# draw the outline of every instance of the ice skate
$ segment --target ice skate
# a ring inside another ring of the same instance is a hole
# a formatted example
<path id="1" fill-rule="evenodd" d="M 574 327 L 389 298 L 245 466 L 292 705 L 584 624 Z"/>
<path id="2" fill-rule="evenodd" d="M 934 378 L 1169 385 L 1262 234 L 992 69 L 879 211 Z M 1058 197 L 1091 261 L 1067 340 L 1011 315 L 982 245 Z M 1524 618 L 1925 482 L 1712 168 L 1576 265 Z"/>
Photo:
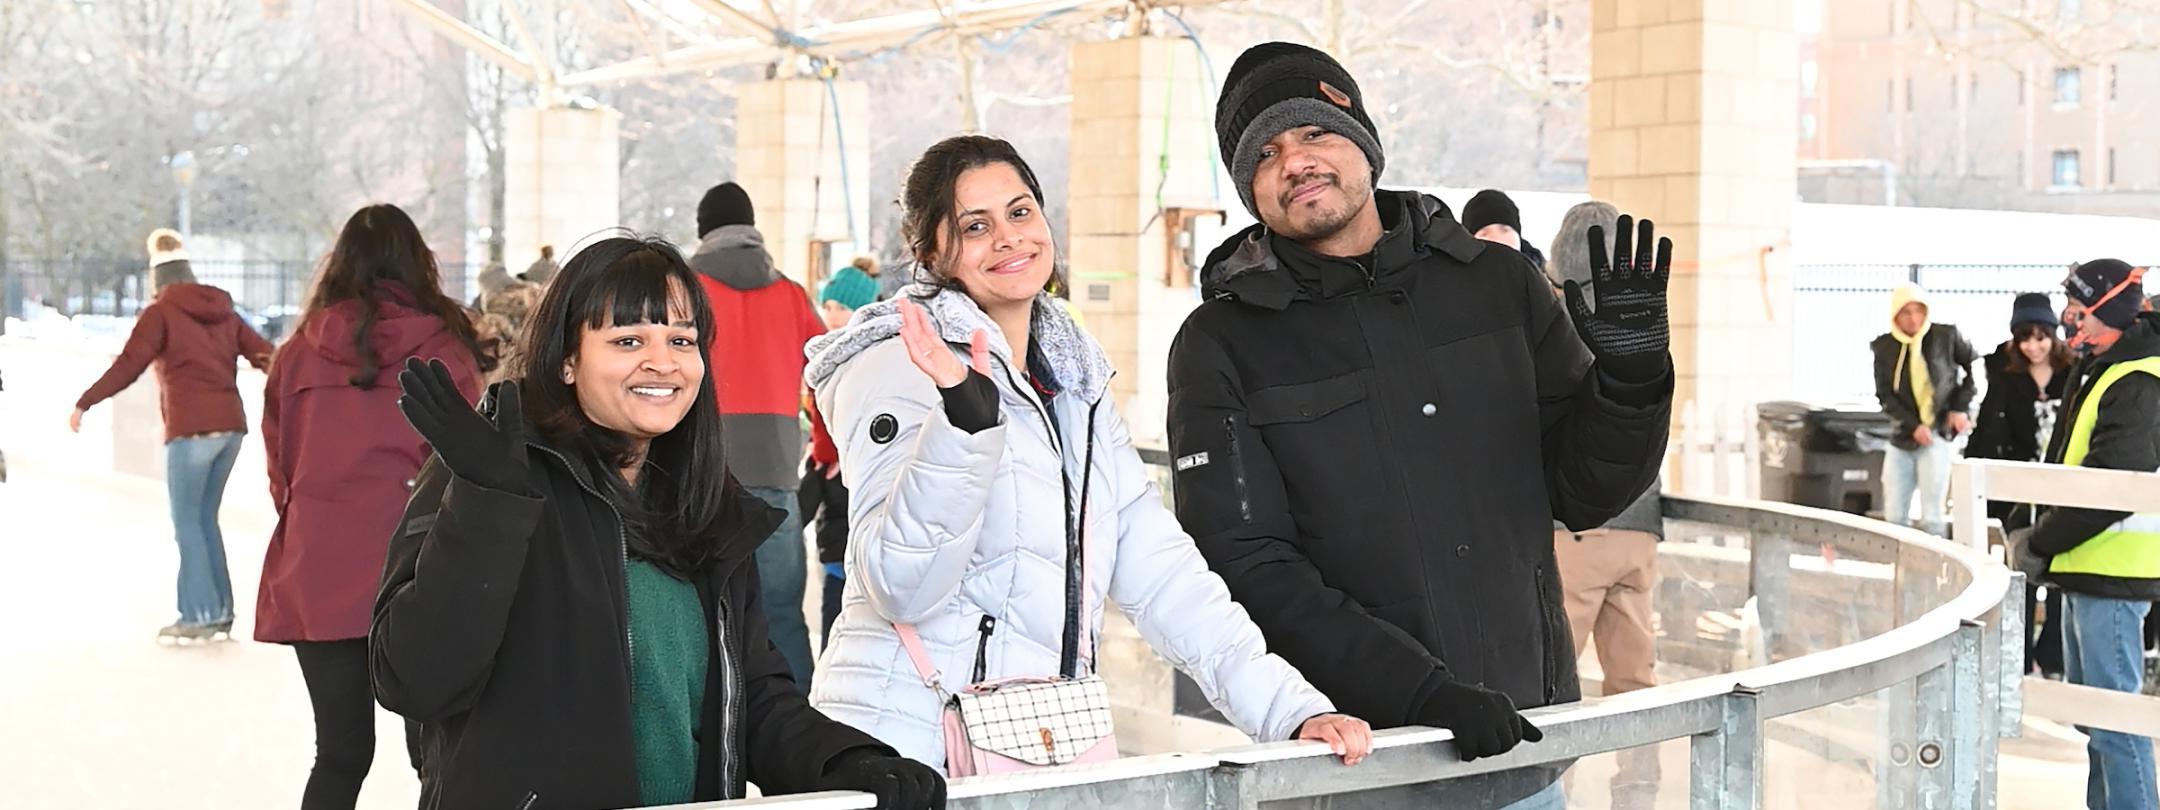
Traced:
<path id="1" fill-rule="evenodd" d="M 176 622 L 159 630 L 157 638 L 161 645 L 184 646 L 211 641 L 218 632 L 214 625 L 202 625 Z"/>

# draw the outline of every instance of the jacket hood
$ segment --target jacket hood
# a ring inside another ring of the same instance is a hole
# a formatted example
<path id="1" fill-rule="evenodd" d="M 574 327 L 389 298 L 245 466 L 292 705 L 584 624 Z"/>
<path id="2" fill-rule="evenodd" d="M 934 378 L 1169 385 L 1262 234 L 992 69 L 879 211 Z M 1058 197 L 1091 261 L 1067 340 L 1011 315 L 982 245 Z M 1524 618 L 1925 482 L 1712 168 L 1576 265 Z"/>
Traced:
<path id="1" fill-rule="evenodd" d="M 1380 256 L 1380 272 L 1396 269 L 1433 250 L 1443 251 L 1458 261 L 1470 262 L 1490 244 L 1477 239 L 1463 229 L 1445 203 L 1436 197 L 1416 192 L 1379 190 L 1375 194 L 1373 204 L 1382 207 L 1383 222 L 1394 221 L 1374 249 Z M 1281 309 L 1300 296 L 1297 282 L 1285 270 L 1273 244 L 1274 234 L 1258 223 L 1231 237 L 1211 252 L 1203 266 L 1202 281 L 1203 298 L 1231 297 L 1272 309 Z"/>
<path id="2" fill-rule="evenodd" d="M 1888 315 L 1894 331 L 1896 315 L 1909 303 L 1918 303 L 1929 310 L 1930 316 L 1932 309 L 1924 289 L 1916 284 L 1901 284 L 1893 290 Z M 1931 317 L 1923 321 L 1923 333 L 1927 324 L 1931 322 Z"/>
<path id="3" fill-rule="evenodd" d="M 207 285 L 184 282 L 168 286 L 157 294 L 156 302 L 172 307 L 196 321 L 206 324 L 214 324 L 238 317 L 231 296 L 221 289 Z"/>
<path id="4" fill-rule="evenodd" d="M 688 264 L 699 273 L 735 290 L 746 291 L 761 289 L 780 280 L 781 276 L 765 246 L 762 235 L 753 225 L 731 225 L 714 229 L 706 234 L 688 260 Z"/>
<path id="5" fill-rule="evenodd" d="M 427 355 L 433 344 L 450 337 L 448 328 L 437 317 L 414 308 L 411 294 L 394 285 L 386 285 L 387 296 L 376 304 L 376 318 L 369 331 L 369 344 L 380 365 L 393 370 L 399 367 L 398 358 Z M 338 303 L 309 318 L 302 331 L 316 351 L 330 361 L 345 367 L 358 367 L 362 362 L 352 337 L 363 313 L 361 300 L 346 300 Z"/>
<path id="6" fill-rule="evenodd" d="M 991 341 L 991 353 L 1013 368 L 1025 367 L 1025 359 L 1016 360 L 997 325 L 962 291 L 916 282 L 903 288 L 898 296 L 858 309 L 847 325 L 811 340 L 804 349 L 808 359 L 804 380 L 815 391 L 858 354 L 899 334 L 901 322 L 898 306 L 901 300 L 913 300 L 925 307 L 946 343 L 966 347 L 977 329 L 983 330 Z M 1063 389 L 1093 403 L 1105 393 L 1112 372 L 1102 348 L 1075 323 L 1066 309 L 1044 292 L 1034 299 L 1032 341 Z"/>

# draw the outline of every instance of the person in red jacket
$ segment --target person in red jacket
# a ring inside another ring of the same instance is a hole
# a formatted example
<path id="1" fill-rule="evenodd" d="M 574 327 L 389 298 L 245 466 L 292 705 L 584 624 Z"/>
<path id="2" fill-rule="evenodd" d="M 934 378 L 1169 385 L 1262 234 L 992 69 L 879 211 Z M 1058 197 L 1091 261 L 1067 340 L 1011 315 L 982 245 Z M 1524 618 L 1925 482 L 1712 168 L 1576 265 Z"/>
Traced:
<path id="1" fill-rule="evenodd" d="M 799 400 L 805 363 L 804 344 L 826 331 L 802 286 L 778 273 L 755 225 L 755 210 L 745 190 L 731 182 L 711 188 L 700 202 L 697 217 L 701 242 L 687 262 L 698 274 L 714 315 L 714 367 L 711 375 L 727 440 L 727 464 L 739 481 L 765 502 L 786 512 L 782 525 L 756 550 L 755 559 L 771 635 L 799 685 L 807 692 L 813 674 L 803 602 L 807 576 L 806 554 L 797 503 L 798 470 L 803 448 Z"/>
<path id="2" fill-rule="evenodd" d="M 410 485 L 431 450 L 400 413 L 398 375 L 408 359 L 442 360 L 467 403 L 478 400 L 482 379 L 475 329 L 456 301 L 442 293 L 438 263 L 409 215 L 393 205 L 363 207 L 348 220 L 325 264 L 293 338 L 280 349 L 270 370 L 263 419 L 271 497 L 280 517 L 266 552 L 258 594 L 254 639 L 292 645 L 311 698 L 316 730 L 316 757 L 300 805 L 304 810 L 353 809 L 375 753 L 375 705 L 369 681 L 368 631 L 391 537 L 407 503 Z"/>
<path id="3" fill-rule="evenodd" d="M 159 631 L 160 640 L 202 640 L 229 634 L 233 620 L 233 598 L 218 517 L 223 491 L 247 428 L 236 380 L 236 357 L 261 369 L 267 366 L 273 346 L 237 316 L 231 296 L 221 289 L 196 282 L 179 233 L 159 228 L 148 240 L 154 298 L 140 313 L 123 350 L 107 370 L 78 400 L 69 420 L 70 430 L 79 432 L 85 411 L 131 385 L 147 369 L 154 369 L 160 388 L 160 409 L 166 436 L 166 481 L 180 564 L 178 579 L 178 620 Z"/>

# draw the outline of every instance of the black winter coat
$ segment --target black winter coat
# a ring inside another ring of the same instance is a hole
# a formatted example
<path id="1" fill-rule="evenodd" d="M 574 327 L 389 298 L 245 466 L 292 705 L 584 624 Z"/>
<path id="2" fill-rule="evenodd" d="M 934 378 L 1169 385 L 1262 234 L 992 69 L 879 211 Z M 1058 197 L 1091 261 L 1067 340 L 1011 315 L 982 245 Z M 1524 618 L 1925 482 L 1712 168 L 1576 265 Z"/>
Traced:
<path id="1" fill-rule="evenodd" d="M 528 449 L 531 496 L 482 488 L 452 474 L 435 459 L 424 468 L 388 554 L 383 586 L 374 609 L 370 651 L 374 694 L 383 706 L 421 724 L 422 809 L 591 810 L 640 806 L 631 716 L 631 677 L 624 573 L 628 552 L 618 512 L 564 452 L 533 442 Z M 891 756 L 891 748 L 810 708 L 770 640 L 759 600 L 752 551 L 780 524 L 780 514 L 729 479 L 734 504 L 721 552 L 696 583 L 713 627 L 695 797 L 700 801 L 743 797 L 747 779 L 769 794 L 812 791 L 834 757 L 850 749 L 871 748 Z"/>
<path id="2" fill-rule="evenodd" d="M 1255 227 L 1225 243 L 1206 262 L 1206 301 L 1187 318 L 1169 353 L 1168 433 L 1175 461 L 1175 502 L 1181 522 L 1277 651 L 1347 712 L 1384 727 L 1415 723 L 1417 708 L 1442 679 L 1483 684 L 1526 708 L 1580 699 L 1572 642 L 1553 559 L 1552 520 L 1586 531 L 1620 514 L 1655 479 L 1665 447 L 1673 384 L 1671 371 L 1650 384 L 1624 385 L 1599 372 L 1546 279 L 1516 250 L 1494 249 L 1465 232 L 1438 199 L 1385 190 L 1376 195 L 1386 235 L 1363 261 L 1325 258 Z"/>
<path id="3" fill-rule="evenodd" d="M 1933 395 L 1933 432 L 1941 438 L 1954 438 L 1946 417 L 1949 412 L 1969 412 L 1976 389 L 1971 367 L 1976 358 L 1976 352 L 1953 324 L 1934 323 L 1922 338 L 1921 353 L 1928 367 Z M 1922 423 L 1912 388 L 1912 376 L 1909 369 L 1903 369 L 1907 353 L 1905 345 L 1886 331 L 1871 342 L 1876 395 L 1879 404 L 1895 425 L 1892 437 L 1893 446 L 1912 451 L 1920 446 L 1911 436 Z"/>
<path id="4" fill-rule="evenodd" d="M 2087 453 L 2080 465 L 2085 467 L 2148 472 L 2160 470 L 2160 380 L 2146 374 L 2129 374 L 2108 387 L 2100 401 Z M 2076 413 L 2083 407 L 2087 389 L 2108 368 L 2118 362 L 2160 356 L 2160 313 L 2141 313 L 2128 331 L 2106 352 L 2080 362 L 2072 371 L 2073 379 L 2045 459 L 2050 463 L 2063 463 Z M 2029 542 L 2037 553 L 2050 556 L 2071 550 L 2128 516 L 2129 512 L 2066 507 L 2045 508 Z M 2160 600 L 2160 580 L 2119 578 L 2092 574 L 2050 574 L 2047 579 L 2072 592 L 2122 599 Z"/>
<path id="5" fill-rule="evenodd" d="M 2043 409 L 2052 414 L 2048 422 L 2051 426 L 2060 417 L 2062 401 L 2071 372 L 2070 368 L 2057 370 L 2044 388 L 2036 384 L 2030 373 L 2013 373 L 2008 370 L 2009 356 L 2018 349 L 2007 341 L 1981 360 L 1988 383 L 1964 452 L 1966 458 L 2023 461 L 2040 461 L 2044 447 L 2041 413 Z M 2032 525 L 2031 511 L 2008 502 L 1990 501 L 1989 516 L 2004 520 L 2006 530 Z"/>

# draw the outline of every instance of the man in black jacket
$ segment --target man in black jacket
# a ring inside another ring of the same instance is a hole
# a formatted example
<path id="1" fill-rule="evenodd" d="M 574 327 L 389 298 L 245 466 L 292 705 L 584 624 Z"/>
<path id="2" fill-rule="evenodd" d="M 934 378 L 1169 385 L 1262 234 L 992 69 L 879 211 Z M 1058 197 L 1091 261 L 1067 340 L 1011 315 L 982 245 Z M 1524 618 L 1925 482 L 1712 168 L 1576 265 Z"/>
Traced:
<path id="1" fill-rule="evenodd" d="M 1207 301 L 1192 313 L 1174 342 L 1169 359 L 1169 425 L 1179 518 L 1275 649 L 1342 708 L 1380 725 L 1424 724 L 1451 729 L 1465 758 L 1497 754 L 1541 736 L 1515 709 L 1579 700 L 1572 644 L 1553 562 L 1551 519 L 1581 530 L 1601 525 L 1628 506 L 1656 475 L 1664 447 L 1673 381 L 1666 334 L 1663 261 L 1628 256 L 1629 221 L 1619 222 L 1618 267 L 1601 266 L 1593 315 L 1579 285 L 1567 285 L 1572 322 L 1543 276 L 1520 254 L 1472 238 L 1437 198 L 1373 190 L 1384 158 L 1355 81 L 1333 60 L 1312 48 L 1272 42 L 1247 51 L 1232 69 L 1218 104 L 1217 133 L 1242 199 L 1262 222 L 1214 250 L 1203 273 Z M 1469 796 L 1448 796 L 1446 806 L 1558 807 L 1560 797 L 1547 768 Z"/>

